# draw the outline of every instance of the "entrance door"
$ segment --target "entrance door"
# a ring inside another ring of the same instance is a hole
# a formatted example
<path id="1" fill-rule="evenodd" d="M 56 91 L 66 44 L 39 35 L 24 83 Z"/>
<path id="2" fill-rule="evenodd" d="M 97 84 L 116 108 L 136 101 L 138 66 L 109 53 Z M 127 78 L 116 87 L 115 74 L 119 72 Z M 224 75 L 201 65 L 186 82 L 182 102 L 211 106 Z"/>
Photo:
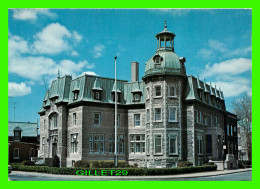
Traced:
<path id="1" fill-rule="evenodd" d="M 57 143 L 53 143 L 52 146 L 52 156 L 53 158 L 56 154 L 57 156 Z"/>

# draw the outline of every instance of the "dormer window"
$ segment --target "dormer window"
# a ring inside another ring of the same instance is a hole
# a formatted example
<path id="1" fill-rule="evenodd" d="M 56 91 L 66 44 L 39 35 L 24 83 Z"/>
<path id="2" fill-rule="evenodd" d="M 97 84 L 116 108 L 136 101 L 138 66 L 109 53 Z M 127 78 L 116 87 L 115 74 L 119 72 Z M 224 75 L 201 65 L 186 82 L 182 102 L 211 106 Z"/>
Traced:
<path id="1" fill-rule="evenodd" d="M 117 92 L 117 102 L 121 102 L 121 94 Z M 115 103 L 115 92 L 112 92 L 112 98 Z"/>
<path id="2" fill-rule="evenodd" d="M 136 93 L 135 95 L 134 93 L 134 100 L 136 101 L 140 101 L 141 99 L 141 94 L 140 93 Z"/>
<path id="3" fill-rule="evenodd" d="M 205 93 L 205 99 L 207 103 L 209 100 L 208 95 L 209 94 Z"/>
<path id="4" fill-rule="evenodd" d="M 20 141 L 21 139 L 21 130 L 17 130 L 19 129 L 15 130 L 14 131 L 14 140 L 16 141 Z"/>
<path id="5" fill-rule="evenodd" d="M 99 91 L 94 91 L 94 99 L 97 100 L 101 100 L 101 92 Z"/>
<path id="6" fill-rule="evenodd" d="M 198 90 L 198 95 L 200 100 L 202 100 L 202 91 L 200 90 Z"/>
<path id="7" fill-rule="evenodd" d="M 78 99 L 79 91 L 74 91 L 74 95 L 73 99 L 76 100 Z"/>

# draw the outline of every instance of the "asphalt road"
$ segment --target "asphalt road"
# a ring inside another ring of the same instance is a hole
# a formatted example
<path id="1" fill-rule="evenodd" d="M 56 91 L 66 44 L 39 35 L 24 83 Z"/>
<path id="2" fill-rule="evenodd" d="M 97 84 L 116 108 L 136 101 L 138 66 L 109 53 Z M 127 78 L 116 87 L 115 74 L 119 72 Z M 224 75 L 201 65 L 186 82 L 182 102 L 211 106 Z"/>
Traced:
<path id="1" fill-rule="evenodd" d="M 252 171 L 248 171 L 246 172 L 235 173 L 216 176 L 205 177 L 187 178 L 174 178 L 174 176 L 171 178 L 159 178 L 161 177 L 155 178 L 151 178 L 146 179 L 140 178 L 136 179 L 132 179 L 125 177 L 122 179 L 125 181 L 176 181 L 251 181 L 252 179 Z M 111 181 L 112 179 L 108 177 L 104 179 L 100 179 L 99 177 L 95 178 L 90 178 L 86 176 L 87 177 L 81 178 L 73 177 L 64 175 L 62 177 L 54 175 L 46 176 L 46 173 L 44 176 L 40 175 L 34 175 L 18 174 L 14 172 L 13 172 L 9 175 L 9 179 L 10 179 L 14 181 Z M 114 182 L 116 180 L 114 179 L 113 179 Z"/>

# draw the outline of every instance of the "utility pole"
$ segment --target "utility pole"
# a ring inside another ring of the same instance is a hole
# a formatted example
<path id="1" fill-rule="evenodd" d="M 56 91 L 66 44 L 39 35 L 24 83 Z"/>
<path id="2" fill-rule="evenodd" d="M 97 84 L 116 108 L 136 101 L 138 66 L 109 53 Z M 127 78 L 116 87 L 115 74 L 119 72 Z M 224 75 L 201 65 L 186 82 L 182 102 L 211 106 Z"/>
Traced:
<path id="1" fill-rule="evenodd" d="M 114 57 L 115 61 L 115 167 L 117 168 L 118 159 L 117 150 L 117 85 L 116 72 L 117 74 L 116 69 L 116 62 L 117 56 Z"/>

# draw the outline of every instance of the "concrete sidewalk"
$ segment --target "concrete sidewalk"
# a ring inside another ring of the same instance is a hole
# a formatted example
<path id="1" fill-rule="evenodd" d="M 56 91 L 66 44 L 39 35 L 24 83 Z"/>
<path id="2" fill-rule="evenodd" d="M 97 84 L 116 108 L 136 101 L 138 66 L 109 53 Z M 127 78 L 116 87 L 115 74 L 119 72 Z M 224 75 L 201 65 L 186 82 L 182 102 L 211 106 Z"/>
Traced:
<path id="1" fill-rule="evenodd" d="M 138 179 L 145 179 L 150 178 L 148 179 L 157 178 L 161 178 L 165 179 L 170 178 L 172 179 L 177 178 L 175 179 L 184 178 L 188 178 L 205 177 L 216 176 L 230 174 L 243 172 L 252 171 L 252 168 L 248 168 L 244 169 L 237 169 L 233 170 L 215 171 L 205 172 L 195 173 L 185 174 L 171 175 L 167 175 L 149 176 L 87 176 L 71 175 L 67 175 L 49 174 L 45 173 L 29 172 L 18 171 L 14 171 L 10 174 L 18 175 L 35 176 L 45 177 L 49 177 L 52 176 L 58 178 L 64 178 L 73 179 L 78 178 L 99 179 L 101 180 L 106 179 L 109 177 L 109 179 L 114 180 L 119 180 Z"/>

